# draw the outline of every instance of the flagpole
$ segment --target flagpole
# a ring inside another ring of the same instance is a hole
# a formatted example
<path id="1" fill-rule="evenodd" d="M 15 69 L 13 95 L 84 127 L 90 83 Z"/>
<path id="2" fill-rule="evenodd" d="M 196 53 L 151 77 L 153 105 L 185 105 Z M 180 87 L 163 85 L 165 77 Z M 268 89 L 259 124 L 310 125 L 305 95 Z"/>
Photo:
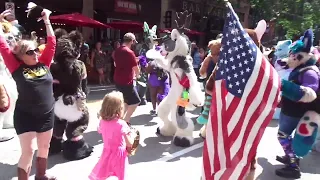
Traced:
<path id="1" fill-rule="evenodd" d="M 233 10 L 232 4 L 228 1 L 230 0 L 224 0 L 225 5 L 229 8 L 230 8 L 231 11 L 235 14 L 236 14 L 237 20 L 238 19 L 239 21 L 239 18 L 237 14 L 238 13 L 235 13 L 234 8 Z"/>

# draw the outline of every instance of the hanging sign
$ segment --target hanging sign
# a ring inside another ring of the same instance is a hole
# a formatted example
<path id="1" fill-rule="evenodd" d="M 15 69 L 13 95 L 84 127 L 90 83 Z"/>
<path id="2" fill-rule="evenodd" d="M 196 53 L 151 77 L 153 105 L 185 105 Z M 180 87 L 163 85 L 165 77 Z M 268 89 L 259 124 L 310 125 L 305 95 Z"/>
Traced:
<path id="1" fill-rule="evenodd" d="M 137 14 L 138 12 L 138 8 L 136 3 L 134 2 L 120 0 L 116 0 L 115 3 L 115 11 L 118 12 L 126 13 L 131 14 Z"/>

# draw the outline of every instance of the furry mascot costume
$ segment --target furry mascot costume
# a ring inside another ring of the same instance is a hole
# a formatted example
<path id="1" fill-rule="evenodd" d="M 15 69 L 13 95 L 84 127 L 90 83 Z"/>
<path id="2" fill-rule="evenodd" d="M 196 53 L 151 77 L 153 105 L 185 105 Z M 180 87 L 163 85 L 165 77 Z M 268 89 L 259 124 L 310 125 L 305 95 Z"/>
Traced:
<path id="1" fill-rule="evenodd" d="M 0 108 L 0 142 L 7 141 L 13 138 L 14 136 L 15 135 L 5 131 L 5 129 L 9 128 L 13 128 L 13 117 L 16 101 L 18 97 L 17 87 L 15 82 L 12 77 L 10 72 L 8 71 L 6 66 L 3 60 L 1 55 L 0 58 L 0 95 L 1 99 Z M 20 40 L 22 35 L 16 25 L 17 24 L 16 20 L 11 22 L 5 22 L 1 23 L 1 29 L 2 27 L 5 34 L 6 39 L 9 44 L 11 48 L 13 48 L 16 42 Z"/>
<path id="2" fill-rule="evenodd" d="M 288 80 L 282 80 L 282 106 L 279 123 L 278 139 L 284 150 L 286 156 L 277 156 L 277 160 L 285 165 L 286 167 L 276 170 L 276 175 L 287 178 L 300 178 L 301 175 L 299 165 L 299 157 L 302 157 L 308 154 L 314 143 L 318 132 L 318 128 L 320 124 L 320 102 L 318 97 L 317 99 L 317 94 L 319 91 L 319 70 L 316 65 L 316 60 L 313 54 L 311 52 L 310 54 L 313 43 L 313 33 L 310 29 L 305 32 L 304 36 L 290 46 L 290 54 L 286 62 L 288 67 L 293 69 L 289 76 Z M 296 129 L 294 139 L 292 139 L 291 134 Z"/>
<path id="3" fill-rule="evenodd" d="M 158 108 L 158 115 L 163 122 L 163 126 L 157 129 L 157 133 L 166 136 L 174 136 L 173 142 L 176 146 L 185 147 L 191 146 L 193 144 L 194 140 L 193 136 L 194 124 L 190 118 L 186 116 L 186 109 L 194 109 L 198 106 L 202 106 L 204 102 L 204 95 L 202 92 L 192 65 L 192 57 L 190 56 L 191 48 L 191 44 L 188 37 L 184 33 L 190 24 L 192 15 L 186 11 L 184 12 L 177 13 L 177 29 L 173 29 L 170 35 L 163 38 L 163 47 L 166 53 L 164 57 L 161 52 L 154 49 L 147 52 L 147 57 L 154 60 L 160 67 L 169 72 L 172 84 L 169 93 L 159 105 Z"/>
<path id="4" fill-rule="evenodd" d="M 144 44 L 144 47 L 141 49 L 139 59 L 139 63 L 141 67 L 142 71 L 141 76 L 139 81 L 138 79 L 137 85 L 139 92 L 143 92 L 142 89 L 143 89 L 145 84 L 148 83 L 149 87 L 149 92 L 148 90 L 147 92 L 150 96 L 151 101 L 153 101 L 153 92 L 150 88 L 154 86 L 160 86 L 162 89 L 162 91 L 157 93 L 156 96 L 155 101 L 159 103 L 166 97 L 169 92 L 170 88 L 169 80 L 169 76 L 167 72 L 157 65 L 157 63 L 151 59 L 146 58 L 146 54 L 147 50 L 154 48 L 155 44 L 155 41 L 160 41 L 157 43 L 162 43 L 161 38 L 157 38 L 156 32 L 157 26 L 155 25 L 150 29 L 149 30 L 149 25 L 145 22 L 144 21 L 144 26 L 145 40 L 148 45 Z M 152 115 L 156 115 L 156 111 L 151 109 L 150 114 Z M 156 50 L 160 50 L 162 46 L 156 46 Z M 145 97 L 141 93 L 140 98 L 141 98 Z M 141 90 L 139 89 L 142 88 Z"/>
<path id="5" fill-rule="evenodd" d="M 141 100 L 140 105 L 145 105 L 147 104 L 146 97 L 147 90 L 147 86 L 148 72 L 147 74 L 146 69 L 147 63 L 151 60 L 149 59 L 145 59 L 146 53 L 148 50 L 153 48 L 154 44 L 154 40 L 157 39 L 156 30 L 157 30 L 157 26 L 155 25 L 150 29 L 148 24 L 145 21 L 144 24 L 144 29 L 143 27 L 144 35 L 144 43 L 139 53 L 139 57 L 141 69 L 140 77 L 137 80 L 137 88 L 139 96 Z"/>
<path id="6" fill-rule="evenodd" d="M 283 40 L 285 41 L 280 41 L 278 42 L 276 47 L 275 50 L 276 62 L 275 60 L 274 66 L 279 75 L 280 78 L 283 79 L 288 80 L 288 78 L 292 70 L 292 68 L 289 68 L 286 64 L 285 62 L 289 55 L 290 47 L 292 43 L 292 41 L 290 40 Z M 281 102 L 276 109 L 273 119 L 279 120 L 278 119 L 280 118 L 281 104 Z"/>
<path id="7" fill-rule="evenodd" d="M 85 101 L 86 97 L 81 87 L 82 75 L 84 70 L 82 64 L 77 61 L 79 56 L 82 43 L 82 36 L 80 32 L 74 31 L 69 34 L 70 35 L 63 36 L 57 40 L 57 44 L 55 58 L 54 56 L 55 62 L 51 66 L 51 71 L 55 82 L 54 87 L 54 95 L 56 99 L 55 108 L 55 121 L 50 148 L 50 154 L 58 153 L 62 150 L 65 158 L 69 160 L 78 160 L 89 156 L 92 152 L 93 147 L 92 147 L 86 143 L 82 135 L 87 128 L 89 121 L 89 113 Z M 63 135 L 65 131 L 67 140 L 63 142 Z"/>

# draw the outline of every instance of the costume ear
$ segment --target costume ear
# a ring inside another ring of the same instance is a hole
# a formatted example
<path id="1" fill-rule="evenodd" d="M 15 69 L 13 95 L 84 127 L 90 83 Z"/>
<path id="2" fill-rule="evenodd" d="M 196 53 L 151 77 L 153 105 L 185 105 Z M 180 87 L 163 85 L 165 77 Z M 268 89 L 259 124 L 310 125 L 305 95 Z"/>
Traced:
<path id="1" fill-rule="evenodd" d="M 157 25 L 155 25 L 152 27 L 152 31 L 156 33 L 157 27 Z"/>
<path id="2" fill-rule="evenodd" d="M 309 29 L 304 33 L 303 40 L 302 40 L 304 44 L 304 52 L 310 52 L 311 50 L 311 48 L 313 44 L 313 31 L 310 29 Z"/>
<path id="3" fill-rule="evenodd" d="M 187 16 L 185 24 L 185 28 L 189 29 L 191 24 L 192 18 L 192 13 L 191 13 L 188 15 Z"/>
<path id="4" fill-rule="evenodd" d="M 144 32 L 148 33 L 149 31 L 149 27 L 147 23 L 145 21 L 144 24 Z"/>
<path id="5" fill-rule="evenodd" d="M 258 40 L 260 41 L 265 32 L 267 28 L 267 24 L 265 20 L 261 20 L 260 22 L 259 20 L 257 27 L 256 26 L 255 31 L 257 35 Z"/>
<path id="6" fill-rule="evenodd" d="M 284 43 L 288 46 L 290 46 L 292 44 L 292 40 L 288 40 Z"/>
<path id="7" fill-rule="evenodd" d="M 171 33 L 171 38 L 172 40 L 176 40 L 180 35 L 179 31 L 177 29 L 173 29 Z"/>

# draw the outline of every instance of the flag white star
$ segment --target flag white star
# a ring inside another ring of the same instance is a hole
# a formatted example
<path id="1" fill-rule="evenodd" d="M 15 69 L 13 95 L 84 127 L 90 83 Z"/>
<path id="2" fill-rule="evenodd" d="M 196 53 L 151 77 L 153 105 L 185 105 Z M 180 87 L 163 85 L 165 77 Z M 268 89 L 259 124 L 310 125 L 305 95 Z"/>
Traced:
<path id="1" fill-rule="evenodd" d="M 238 76 L 235 72 L 234 77 L 235 78 L 239 77 Z"/>

